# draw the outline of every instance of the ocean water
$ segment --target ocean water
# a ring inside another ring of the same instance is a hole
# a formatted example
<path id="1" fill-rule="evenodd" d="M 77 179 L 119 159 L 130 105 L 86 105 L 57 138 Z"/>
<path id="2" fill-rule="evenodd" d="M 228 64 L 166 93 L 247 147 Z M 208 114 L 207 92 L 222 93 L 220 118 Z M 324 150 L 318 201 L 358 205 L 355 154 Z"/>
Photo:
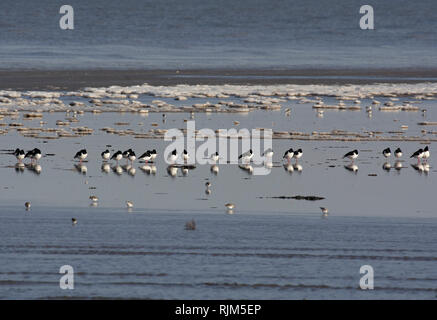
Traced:
<path id="1" fill-rule="evenodd" d="M 365 218 L 331 217 L 325 219 L 312 215 L 291 215 L 287 213 L 245 213 L 229 215 L 219 211 L 164 211 L 144 209 L 125 210 L 117 209 L 54 207 L 37 208 L 26 211 L 22 208 L 2 206 L 0 230 L 0 299 L 54 299 L 133 298 L 156 299 L 435 299 L 437 291 L 437 254 L 435 246 L 437 221 L 433 219 Z M 59 270 L 62 265 L 71 265 L 74 271 L 74 290 L 62 290 L 59 286 L 60 277 Z M 361 290 L 359 286 L 361 275 L 359 271 L 362 265 L 371 265 L 374 272 L 374 290 Z M 197 227 L 195 231 L 184 230 L 185 221 L 196 219 Z M 72 226 L 71 217 L 78 219 L 77 225 Z"/>
<path id="2" fill-rule="evenodd" d="M 310 68 L 435 68 L 437 39 L 437 3 L 432 0 L 409 1 L 405 0 L 396 1 L 378 0 L 372 1 L 375 17 L 375 30 L 363 30 L 359 29 L 359 10 L 363 2 L 356 0 L 322 1 L 314 0 L 238 0 L 189 0 L 185 1 L 171 0 L 156 1 L 148 0 L 128 0 L 124 1 L 106 0 L 87 1 L 75 0 L 67 2 L 74 7 L 75 21 L 75 30 L 61 30 L 59 26 L 59 1 L 53 0 L 34 1 L 18 0 L 2 0 L 0 6 L 0 69 L 83 69 L 98 68 L 115 69 L 132 68 L 136 69 L 245 68 L 251 69 Z"/>

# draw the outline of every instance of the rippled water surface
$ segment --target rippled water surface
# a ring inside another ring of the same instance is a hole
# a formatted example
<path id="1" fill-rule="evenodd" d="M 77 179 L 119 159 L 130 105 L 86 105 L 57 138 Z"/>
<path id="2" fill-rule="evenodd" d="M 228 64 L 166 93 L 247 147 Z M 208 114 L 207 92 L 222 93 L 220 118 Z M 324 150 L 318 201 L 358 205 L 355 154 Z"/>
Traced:
<path id="1" fill-rule="evenodd" d="M 372 1 L 375 18 L 375 30 L 361 30 L 359 26 L 361 1 L 355 0 L 320 1 L 312 0 L 287 1 L 253 0 L 235 1 L 195 0 L 180 1 L 176 0 L 154 1 L 134 0 L 119 1 L 109 0 L 88 1 L 72 0 L 67 3 L 74 8 L 74 30 L 60 30 L 59 25 L 59 9 L 62 4 L 54 0 L 33 1 L 17 0 L 2 0 L 0 7 L 0 69 L 35 69 L 144 68 L 148 69 L 189 68 L 247 68 L 251 69 L 274 68 L 423 68 L 435 68 L 436 54 L 436 2 L 432 0 L 408 1 Z"/>
<path id="2" fill-rule="evenodd" d="M 26 212 L 20 208 L 3 207 L 1 211 L 0 280 L 0 298 L 96 298 L 221 299 L 301 299 L 305 298 L 356 299 L 398 298 L 405 299 L 435 299 L 437 291 L 436 221 L 432 219 L 407 219 L 330 217 L 324 220 L 317 215 L 295 215 L 287 213 L 243 213 L 228 215 L 220 211 L 203 210 L 174 212 L 143 209 L 136 210 L 88 208 L 36 208 Z M 59 288 L 59 267 L 68 264 L 75 270 L 75 289 L 67 291 Z M 359 290 L 360 269 L 361 265 L 371 265 L 375 272 L 375 289 L 370 291 Z M 184 231 L 184 223 L 193 217 L 197 222 L 197 231 Z M 78 224 L 72 227 L 71 216 L 77 217 Z"/>

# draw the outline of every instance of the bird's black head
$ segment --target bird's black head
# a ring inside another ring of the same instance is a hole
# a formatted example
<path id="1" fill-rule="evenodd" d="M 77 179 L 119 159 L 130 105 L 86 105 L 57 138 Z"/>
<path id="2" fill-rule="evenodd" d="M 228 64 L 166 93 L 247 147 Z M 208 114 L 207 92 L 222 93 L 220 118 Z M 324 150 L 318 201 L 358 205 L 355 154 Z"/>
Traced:
<path id="1" fill-rule="evenodd" d="M 252 153 L 253 153 L 252 149 L 250 149 L 249 152 Z"/>
<path id="2" fill-rule="evenodd" d="M 429 151 L 429 150 L 428 146 L 426 146 L 423 151 L 426 151 L 424 152 L 428 151 Z"/>
<path id="3" fill-rule="evenodd" d="M 177 153 L 177 150 L 175 149 L 174 149 L 171 154 L 174 155 L 178 154 Z"/>

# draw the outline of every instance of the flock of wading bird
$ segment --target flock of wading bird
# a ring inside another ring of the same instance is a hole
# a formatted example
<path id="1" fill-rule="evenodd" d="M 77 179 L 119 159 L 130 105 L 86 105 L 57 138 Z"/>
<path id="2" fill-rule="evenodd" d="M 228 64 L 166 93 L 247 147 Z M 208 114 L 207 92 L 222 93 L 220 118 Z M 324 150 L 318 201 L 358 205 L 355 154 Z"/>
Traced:
<path id="1" fill-rule="evenodd" d="M 132 165 L 137 158 L 135 153 L 131 148 L 123 152 L 119 150 L 111 155 L 108 149 L 100 153 L 102 160 L 109 166 L 106 162 L 112 160 L 116 161 L 117 167 L 119 167 L 119 161 L 126 158 L 126 163 Z M 38 147 L 26 152 L 22 149 L 17 148 L 13 153 L 18 161 L 18 165 L 24 166 L 23 160 L 27 158 L 31 160 L 27 165 L 33 168 L 37 167 L 42 154 Z M 419 171 L 429 171 L 429 166 L 427 162 L 430 157 L 429 147 L 427 145 L 424 149 L 420 148 L 409 157 L 417 159 L 417 164 L 412 164 L 413 168 Z M 290 149 L 286 150 L 282 158 L 288 162 L 284 166 L 289 172 L 293 166 L 290 166 L 291 159 L 295 159 L 297 165 L 298 161 L 303 155 L 303 150 L 300 148 L 296 150 Z M 181 155 L 178 155 L 176 148 L 167 156 L 167 161 L 171 168 L 180 156 L 185 164 L 189 159 L 188 151 L 184 149 Z M 356 149 L 344 154 L 343 159 L 350 159 L 351 163 L 345 167 L 349 170 L 356 172 L 359 168 L 353 163 L 359 157 L 359 151 Z M 141 155 L 138 160 L 153 164 L 158 154 L 154 148 L 153 150 L 148 150 Z M 241 154 L 238 159 L 247 167 L 250 163 L 254 155 L 251 148 L 250 150 Z M 79 160 L 80 165 L 88 157 L 88 153 L 86 149 L 82 149 L 75 154 L 73 158 Z M 401 169 L 397 166 L 403 167 L 399 160 L 403 155 L 402 149 L 398 148 L 394 152 L 394 156 L 398 160 L 395 165 L 395 169 Z M 261 155 L 266 158 L 266 162 L 271 163 L 274 153 L 270 147 Z M 193 219 L 185 224 L 185 230 L 196 230 L 196 224 Z M 382 155 L 387 159 L 391 157 L 392 153 L 391 148 L 387 148 L 382 151 Z M 220 159 L 219 153 L 217 151 L 208 158 L 215 163 Z M 232 203 L 226 203 L 225 206 L 228 213 L 232 213 L 236 205 Z M 96 196 L 92 195 L 89 198 L 95 207 L 100 199 Z M 322 217 L 327 217 L 329 210 L 325 207 L 320 207 L 322 213 Z M 209 181 L 205 183 L 207 195 L 211 193 L 211 184 Z M 133 208 L 133 201 L 127 200 L 125 206 L 129 209 Z M 25 206 L 26 210 L 30 210 L 31 203 L 26 201 Z M 386 162 L 383 168 L 387 170 L 392 167 Z M 72 225 L 77 225 L 77 218 L 72 218 Z M 175 176 L 174 171 L 169 171 L 170 175 Z"/>

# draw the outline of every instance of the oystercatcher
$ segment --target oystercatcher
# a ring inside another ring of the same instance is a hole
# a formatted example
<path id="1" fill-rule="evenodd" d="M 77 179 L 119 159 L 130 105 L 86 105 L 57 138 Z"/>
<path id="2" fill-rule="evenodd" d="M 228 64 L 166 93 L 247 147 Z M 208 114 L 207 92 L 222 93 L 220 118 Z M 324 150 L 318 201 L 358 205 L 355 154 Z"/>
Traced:
<path id="1" fill-rule="evenodd" d="M 347 158 L 351 160 L 353 162 L 358 156 L 358 150 L 355 149 L 355 150 L 349 152 L 344 155 L 343 158 Z"/>
<path id="2" fill-rule="evenodd" d="M 79 159 L 79 160 L 81 164 L 83 160 L 86 159 L 87 155 L 87 153 L 86 149 L 81 149 L 83 150 L 78 151 L 74 157 L 74 159 Z"/>
<path id="3" fill-rule="evenodd" d="M 391 152 L 390 148 L 387 148 L 383 150 L 382 154 L 383 154 L 385 158 L 387 158 L 391 156 Z"/>
<path id="4" fill-rule="evenodd" d="M 239 159 L 242 159 L 242 163 L 243 162 L 249 163 L 253 157 L 254 155 L 252 151 L 252 149 L 250 149 L 250 150 L 244 153 L 239 156 Z"/>
<path id="5" fill-rule="evenodd" d="M 292 148 L 291 148 L 285 152 L 283 158 L 283 159 L 286 158 L 289 163 L 290 161 L 294 156 L 294 152 Z"/>
<path id="6" fill-rule="evenodd" d="M 106 150 L 102 152 L 101 155 L 102 159 L 105 161 L 109 160 L 110 158 L 110 154 L 109 150 Z"/>

